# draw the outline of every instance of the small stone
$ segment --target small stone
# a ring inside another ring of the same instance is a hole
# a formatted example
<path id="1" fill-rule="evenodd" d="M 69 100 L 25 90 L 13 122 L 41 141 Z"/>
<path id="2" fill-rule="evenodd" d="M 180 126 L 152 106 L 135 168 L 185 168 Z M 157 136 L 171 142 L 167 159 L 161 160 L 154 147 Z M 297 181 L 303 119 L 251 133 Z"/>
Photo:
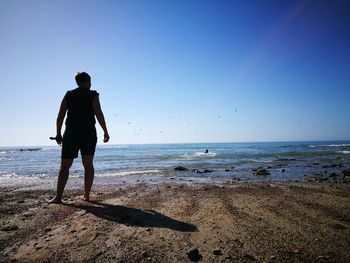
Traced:
<path id="1" fill-rule="evenodd" d="M 151 228 L 147 227 L 145 230 L 149 232 L 150 230 L 151 232 Z"/>
<path id="2" fill-rule="evenodd" d="M 141 253 L 142 257 L 148 257 L 148 253 L 145 251 L 144 251 Z"/>
<path id="3" fill-rule="evenodd" d="M 45 229 L 44 232 L 50 232 L 52 229 L 49 227 Z"/>
<path id="4" fill-rule="evenodd" d="M 182 166 L 178 166 L 173 169 L 176 171 L 186 171 L 189 169 L 187 168 Z"/>
<path id="5" fill-rule="evenodd" d="M 193 247 L 189 249 L 186 253 L 190 260 L 195 262 L 199 261 L 202 257 L 199 252 L 199 249 L 197 247 Z"/>
<path id="6" fill-rule="evenodd" d="M 219 249 L 214 249 L 213 252 L 214 255 L 219 256 L 219 255 L 223 255 L 222 251 Z"/>
<path id="7" fill-rule="evenodd" d="M 244 259 L 249 260 L 255 260 L 255 257 L 249 254 L 245 254 L 243 257 Z"/>

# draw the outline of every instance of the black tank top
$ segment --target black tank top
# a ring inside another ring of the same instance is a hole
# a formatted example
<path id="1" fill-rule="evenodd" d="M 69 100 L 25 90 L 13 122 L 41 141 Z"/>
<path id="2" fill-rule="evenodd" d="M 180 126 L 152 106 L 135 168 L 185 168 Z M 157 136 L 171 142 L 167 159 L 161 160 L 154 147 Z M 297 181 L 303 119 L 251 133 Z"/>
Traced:
<path id="1" fill-rule="evenodd" d="M 83 130 L 95 129 L 95 116 L 93 108 L 93 97 L 100 95 L 96 91 L 78 87 L 76 89 L 68 91 L 65 96 L 66 101 L 68 110 L 67 113 L 67 118 L 65 123 L 66 125 L 66 129 Z"/>

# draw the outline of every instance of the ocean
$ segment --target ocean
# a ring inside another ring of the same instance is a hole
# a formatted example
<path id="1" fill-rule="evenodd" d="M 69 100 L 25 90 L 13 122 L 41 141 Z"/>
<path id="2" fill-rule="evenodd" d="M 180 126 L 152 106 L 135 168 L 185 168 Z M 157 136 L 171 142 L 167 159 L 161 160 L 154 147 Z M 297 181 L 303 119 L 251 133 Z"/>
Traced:
<path id="1" fill-rule="evenodd" d="M 109 185 L 107 184 L 145 183 L 154 184 L 163 182 L 170 183 L 182 183 L 189 184 L 196 183 L 225 184 L 233 180 L 242 182 L 249 181 L 285 181 L 292 180 L 305 181 L 309 176 L 334 173 L 338 173 L 350 167 L 350 141 L 324 141 L 320 142 L 271 142 L 249 143 L 213 143 L 179 144 L 115 145 L 97 145 L 94 163 L 95 167 L 95 184 Z M 60 161 L 60 146 L 49 147 L 0 147 L 0 185 L 5 186 L 14 186 L 55 188 Z M 82 186 L 83 182 L 83 167 L 79 156 L 72 166 L 68 187 Z M 266 168 L 270 174 L 262 176 L 253 175 L 255 170 L 260 168 Z M 186 171 L 180 171 L 173 169 L 178 166 L 186 167 Z"/>

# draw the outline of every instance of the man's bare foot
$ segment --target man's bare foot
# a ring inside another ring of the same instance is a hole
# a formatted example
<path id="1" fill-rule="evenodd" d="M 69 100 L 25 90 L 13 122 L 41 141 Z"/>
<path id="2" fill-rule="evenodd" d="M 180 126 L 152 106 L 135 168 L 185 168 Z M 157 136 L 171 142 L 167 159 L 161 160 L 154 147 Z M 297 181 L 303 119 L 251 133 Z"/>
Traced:
<path id="1" fill-rule="evenodd" d="M 57 197 L 56 195 L 55 197 L 47 201 L 49 204 L 61 204 L 62 203 L 62 199 Z"/>
<path id="2" fill-rule="evenodd" d="M 83 200 L 87 202 L 90 202 L 90 197 L 89 196 L 85 196 L 84 194 Z"/>

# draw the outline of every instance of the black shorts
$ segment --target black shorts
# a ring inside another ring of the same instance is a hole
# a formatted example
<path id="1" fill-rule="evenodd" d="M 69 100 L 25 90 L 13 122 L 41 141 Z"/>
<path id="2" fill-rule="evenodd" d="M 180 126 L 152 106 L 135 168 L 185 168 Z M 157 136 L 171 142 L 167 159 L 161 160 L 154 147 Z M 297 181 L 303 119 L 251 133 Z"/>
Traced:
<path id="1" fill-rule="evenodd" d="M 80 149 L 81 155 L 94 155 L 97 141 L 96 129 L 80 130 L 66 129 L 63 136 L 62 148 L 61 159 L 73 159 L 78 157 L 78 153 Z"/>

